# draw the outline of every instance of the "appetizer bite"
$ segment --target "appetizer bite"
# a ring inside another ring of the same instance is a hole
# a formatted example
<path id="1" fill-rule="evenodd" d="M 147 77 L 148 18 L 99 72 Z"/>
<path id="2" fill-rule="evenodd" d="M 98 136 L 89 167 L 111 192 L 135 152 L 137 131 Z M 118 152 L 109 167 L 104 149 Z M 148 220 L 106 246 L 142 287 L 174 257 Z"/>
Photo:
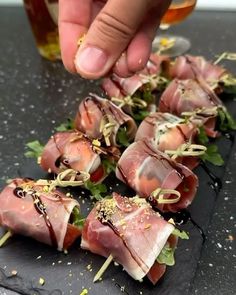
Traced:
<path id="1" fill-rule="evenodd" d="M 199 78 L 200 79 L 194 80 L 195 79 L 181 80 L 175 79 L 171 82 L 162 95 L 160 99 L 159 106 L 159 112 L 169 112 L 178 116 L 189 117 L 189 120 L 200 126 L 204 126 L 206 132 L 208 136 L 212 137 L 216 137 L 218 133 L 215 129 L 218 116 L 220 120 L 220 130 L 224 131 L 228 129 L 232 130 L 236 130 L 236 125 L 233 119 L 230 115 L 220 99 L 211 89 L 203 79 Z"/>
<path id="2" fill-rule="evenodd" d="M 169 63 L 166 67 L 166 73 L 168 77 L 172 79 L 176 78 L 181 80 L 194 79 L 202 77 L 206 82 L 217 94 L 221 94 L 222 92 L 229 93 L 235 93 L 236 80 L 234 76 L 227 70 L 223 67 L 218 65 L 223 59 L 234 60 L 236 59 L 235 53 L 229 53 L 225 52 L 219 56 L 215 62 L 207 61 L 204 57 L 200 56 L 193 56 L 189 55 L 181 56 L 177 57 L 173 63 Z"/>
<path id="3" fill-rule="evenodd" d="M 132 144 L 125 150 L 117 164 L 116 173 L 117 178 L 119 179 L 129 186 L 141 197 L 155 199 L 156 206 L 162 211 L 169 211 L 176 212 L 189 206 L 195 197 L 198 185 L 198 178 L 192 171 L 183 165 L 172 160 L 168 156 L 157 149 L 154 142 L 150 140 L 145 139 L 136 142 Z"/>
<path id="4" fill-rule="evenodd" d="M 72 169 L 78 172 L 90 174 L 90 181 L 97 183 L 102 181 L 107 175 L 106 167 L 106 162 L 103 162 L 107 159 L 112 162 L 119 156 L 119 152 L 113 149 L 109 150 L 105 150 L 101 148 L 101 143 L 97 140 L 93 140 L 89 139 L 86 135 L 79 131 L 74 130 L 74 131 L 59 132 L 52 136 L 48 143 L 45 146 L 39 160 L 41 166 L 44 170 L 48 172 L 52 172 L 58 174 L 63 171 L 67 169 Z"/>
<path id="5" fill-rule="evenodd" d="M 141 123 L 138 129 L 136 134 L 135 141 L 146 139 L 146 138 L 154 141 L 156 148 L 172 157 L 176 161 L 186 166 L 191 169 L 195 168 L 198 164 L 199 160 L 198 157 L 204 154 L 207 149 L 205 146 L 196 144 L 197 138 L 199 131 L 198 127 L 191 122 L 182 118 L 176 116 L 169 113 L 156 112 L 151 114 L 144 119 Z"/>
<path id="6" fill-rule="evenodd" d="M 181 56 L 177 57 L 169 69 L 169 75 L 172 79 L 176 78 L 180 80 L 195 79 L 200 76 L 210 85 L 211 85 L 216 82 L 221 80 L 227 74 L 227 70 L 224 68 L 216 64 L 210 62 L 205 59 L 204 57 L 200 56 L 184 55 L 186 56 Z"/>
<path id="7" fill-rule="evenodd" d="M 136 121 L 141 121 L 150 111 L 152 112 L 156 111 L 156 94 L 166 85 L 167 81 L 161 74 L 164 68 L 164 63 L 169 62 L 169 58 L 164 56 L 159 56 L 152 54 L 145 68 L 140 72 L 130 77 L 126 78 L 121 78 L 115 74 L 112 74 L 110 77 L 103 79 L 102 86 L 105 92 L 112 101 L 116 104 L 134 117 Z"/>
<path id="8" fill-rule="evenodd" d="M 129 275 L 136 280 L 141 280 L 146 276 L 154 285 L 162 277 L 166 270 L 166 266 L 174 265 L 174 252 L 177 244 L 178 236 L 182 236 L 184 239 L 188 238 L 187 234 L 176 229 L 174 225 L 164 220 L 159 213 L 155 212 L 146 200 L 137 197 L 131 198 L 123 197 L 114 192 L 111 199 L 105 199 L 97 203 L 86 219 L 82 234 L 81 247 L 94 253 L 108 258 L 103 266 L 94 278 L 94 282 L 99 279 L 112 260 L 120 264 Z"/>
<path id="9" fill-rule="evenodd" d="M 118 107 L 115 104 L 108 100 L 100 97 L 94 94 L 91 94 L 81 102 L 76 116 L 75 123 L 75 128 L 81 131 L 92 139 L 97 139 L 103 143 L 107 146 L 128 146 L 130 142 L 132 142 L 135 136 L 137 129 L 136 124 L 132 117 L 126 114 Z"/>
<path id="10" fill-rule="evenodd" d="M 82 227 L 81 226 L 80 206 L 77 201 L 65 195 L 57 189 L 50 190 L 48 186 L 43 185 L 38 182 L 31 179 L 24 179 L 18 178 L 11 181 L 3 190 L 0 194 L 0 224 L 8 230 L 6 236 L 1 239 L 1 246 L 5 239 L 13 234 L 18 234 L 30 237 L 45 244 L 47 244 L 56 248 L 60 251 L 68 249 L 81 234 Z"/>

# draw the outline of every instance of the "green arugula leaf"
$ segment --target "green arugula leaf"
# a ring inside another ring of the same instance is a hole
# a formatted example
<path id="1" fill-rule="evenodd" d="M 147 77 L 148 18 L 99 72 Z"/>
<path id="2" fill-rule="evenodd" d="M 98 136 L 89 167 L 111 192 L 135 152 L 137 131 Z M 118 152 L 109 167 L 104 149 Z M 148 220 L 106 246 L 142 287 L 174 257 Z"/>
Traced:
<path id="1" fill-rule="evenodd" d="M 173 266 L 175 264 L 175 260 L 174 255 L 175 249 L 168 246 L 168 242 L 163 248 L 156 260 L 157 260 L 158 263 L 167 265 L 168 266 Z"/>
<path id="2" fill-rule="evenodd" d="M 72 225 L 76 226 L 82 229 L 84 225 L 84 223 L 86 219 L 87 218 L 83 218 L 78 207 L 74 207 L 74 208 L 71 215 L 71 220 L 70 220 Z"/>
<path id="3" fill-rule="evenodd" d="M 117 133 L 117 140 L 118 144 L 122 146 L 127 147 L 131 144 L 130 143 L 127 136 L 127 131 L 126 127 L 120 127 Z"/>
<path id="4" fill-rule="evenodd" d="M 144 89 L 141 96 L 144 101 L 145 101 L 149 104 L 153 102 L 153 95 L 151 90 L 148 84 Z"/>
<path id="5" fill-rule="evenodd" d="M 95 184 L 89 180 L 85 183 L 85 188 L 90 191 L 91 195 L 91 199 L 96 199 L 98 201 L 102 199 L 103 199 L 103 193 L 105 193 L 107 192 L 107 188 L 106 185 L 101 183 Z"/>
<path id="6" fill-rule="evenodd" d="M 163 248 L 156 260 L 157 260 L 157 262 L 161 264 L 165 264 L 169 266 L 173 266 L 175 264 L 175 260 L 174 256 L 175 248 L 172 248 L 170 247 L 168 241 L 165 246 Z M 174 235 L 182 239 L 189 239 L 189 238 L 188 234 L 184 231 L 180 231 L 179 229 L 175 228 L 172 233 Z"/>
<path id="7" fill-rule="evenodd" d="M 220 130 L 223 131 L 232 130 L 236 130 L 236 122 L 228 112 L 225 108 L 219 108 L 218 111 L 218 113 L 220 121 Z"/>
<path id="8" fill-rule="evenodd" d="M 56 131 L 64 131 L 73 130 L 75 128 L 74 119 L 73 121 L 70 117 L 69 119 L 68 117 L 67 122 L 62 123 L 62 124 L 57 127 L 56 126 Z"/>
<path id="9" fill-rule="evenodd" d="M 40 157 L 43 151 L 44 147 L 38 140 L 36 140 L 31 142 L 30 142 L 26 144 L 26 146 L 28 149 L 29 150 L 24 153 L 24 155 L 28 158 L 36 158 Z"/>
<path id="10" fill-rule="evenodd" d="M 174 235 L 182 239 L 189 239 L 189 238 L 188 234 L 184 231 L 178 230 L 180 229 L 175 228 L 172 233 Z"/>
<path id="11" fill-rule="evenodd" d="M 133 118 L 140 123 L 142 121 L 151 113 L 146 110 L 139 110 L 133 114 Z"/>
<path id="12" fill-rule="evenodd" d="M 214 165 L 218 166 L 222 166 L 224 163 L 224 161 L 218 151 L 218 147 L 216 145 L 212 144 L 208 146 L 206 152 L 201 156 L 200 157 L 203 161 L 207 161 L 213 164 Z"/>
<path id="13" fill-rule="evenodd" d="M 113 162 L 108 160 L 109 159 L 102 159 L 102 163 L 103 165 L 107 175 L 108 175 L 112 172 L 115 172 L 116 168 L 116 163 Z"/>
<path id="14" fill-rule="evenodd" d="M 205 127 L 199 127 L 199 133 L 197 137 L 197 139 L 200 144 L 206 145 L 209 141 L 209 139 L 204 128 Z"/>

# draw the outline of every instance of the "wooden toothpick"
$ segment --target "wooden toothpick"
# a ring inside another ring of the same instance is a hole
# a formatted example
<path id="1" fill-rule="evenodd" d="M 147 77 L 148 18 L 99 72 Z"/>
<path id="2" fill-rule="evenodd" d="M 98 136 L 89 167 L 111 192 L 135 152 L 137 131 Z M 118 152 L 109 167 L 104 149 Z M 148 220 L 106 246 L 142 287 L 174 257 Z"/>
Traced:
<path id="1" fill-rule="evenodd" d="M 104 263 L 95 276 L 93 280 L 94 283 L 98 281 L 102 276 L 103 274 L 109 266 L 113 259 L 113 257 L 114 256 L 110 255 L 109 256 Z"/>

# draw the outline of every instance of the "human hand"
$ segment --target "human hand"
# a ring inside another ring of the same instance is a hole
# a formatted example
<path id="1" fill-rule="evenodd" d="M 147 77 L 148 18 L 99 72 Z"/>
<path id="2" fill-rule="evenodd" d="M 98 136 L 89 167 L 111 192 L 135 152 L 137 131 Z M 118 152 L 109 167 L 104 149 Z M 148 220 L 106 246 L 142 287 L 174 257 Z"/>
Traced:
<path id="1" fill-rule="evenodd" d="M 61 52 L 64 65 L 71 72 L 77 72 L 83 77 L 91 79 L 96 79 L 101 77 L 112 71 L 122 77 L 128 76 L 135 72 L 144 68 L 150 55 L 152 41 L 154 38 L 162 16 L 170 4 L 171 0 L 70 0 L 59 0 L 59 28 Z M 78 48 L 78 40 L 85 35 L 81 45 Z"/>

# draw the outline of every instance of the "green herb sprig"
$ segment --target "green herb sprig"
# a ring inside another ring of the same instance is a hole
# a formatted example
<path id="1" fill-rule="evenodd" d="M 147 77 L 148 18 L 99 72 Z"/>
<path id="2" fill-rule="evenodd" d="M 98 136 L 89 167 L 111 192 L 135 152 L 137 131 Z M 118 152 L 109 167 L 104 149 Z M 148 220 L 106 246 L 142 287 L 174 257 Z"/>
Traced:
<path id="1" fill-rule="evenodd" d="M 103 199 L 104 198 L 104 194 L 107 192 L 107 188 L 105 184 L 101 183 L 96 184 L 92 182 L 90 180 L 86 182 L 85 183 L 85 188 L 90 191 L 91 195 L 91 199 L 93 200 L 94 199 L 98 201 Z"/>
<path id="2" fill-rule="evenodd" d="M 117 140 L 118 144 L 124 147 L 128 147 L 130 144 L 127 134 L 127 130 L 126 127 L 120 127 L 117 133 Z"/>
<path id="3" fill-rule="evenodd" d="M 61 124 L 57 127 L 56 126 L 56 131 L 62 132 L 63 131 L 67 131 L 75 129 L 75 124 L 73 119 L 69 118 L 68 117 L 67 121 Z"/>
<path id="4" fill-rule="evenodd" d="M 34 158 L 38 159 L 42 154 L 44 147 L 38 140 L 37 140 L 30 142 L 26 144 L 26 147 L 29 149 L 23 154 L 28 158 Z"/>
<path id="5" fill-rule="evenodd" d="M 219 127 L 221 131 L 234 130 L 236 130 L 236 122 L 224 107 L 218 109 L 218 114 L 220 121 Z"/>
<path id="6" fill-rule="evenodd" d="M 74 207 L 73 211 L 72 212 L 72 225 L 79 227 L 81 229 L 83 228 L 85 220 L 87 219 L 82 216 L 78 207 Z"/>
<path id="7" fill-rule="evenodd" d="M 200 126 L 199 131 L 198 138 L 198 142 L 208 147 L 207 148 L 206 153 L 199 157 L 204 161 L 207 161 L 216 166 L 222 166 L 224 163 L 224 161 L 220 154 L 218 150 L 218 147 L 214 144 L 209 144 L 209 138 L 208 138 L 204 128 Z"/>

